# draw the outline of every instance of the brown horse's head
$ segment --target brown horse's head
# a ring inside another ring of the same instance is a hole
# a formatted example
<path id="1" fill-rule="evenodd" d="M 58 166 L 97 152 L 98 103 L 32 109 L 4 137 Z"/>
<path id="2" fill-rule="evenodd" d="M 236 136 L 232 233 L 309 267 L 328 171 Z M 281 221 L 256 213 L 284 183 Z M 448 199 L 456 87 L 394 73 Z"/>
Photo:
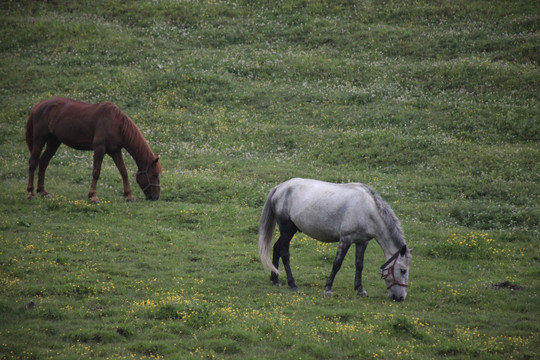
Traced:
<path id="1" fill-rule="evenodd" d="M 149 166 L 146 169 L 138 171 L 136 175 L 136 180 L 139 185 L 144 193 L 147 200 L 159 200 L 161 190 L 159 177 L 161 173 L 162 169 L 159 159 L 158 155 L 154 154 L 153 160 Z"/>

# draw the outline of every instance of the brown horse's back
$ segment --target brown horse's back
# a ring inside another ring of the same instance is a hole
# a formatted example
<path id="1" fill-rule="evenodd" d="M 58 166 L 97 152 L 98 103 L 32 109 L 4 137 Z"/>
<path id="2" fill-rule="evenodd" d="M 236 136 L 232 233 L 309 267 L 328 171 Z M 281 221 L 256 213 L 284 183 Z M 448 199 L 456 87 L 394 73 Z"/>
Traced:
<path id="1" fill-rule="evenodd" d="M 26 134 L 25 132 L 26 138 L 26 142 L 29 150 L 31 153 L 33 146 L 33 128 L 32 113 L 29 117 L 28 121 L 27 119 L 26 130 Z"/>
<path id="2" fill-rule="evenodd" d="M 119 127 L 118 123 L 121 119 L 121 112 L 113 103 L 91 104 L 85 103 L 70 99 L 57 97 L 45 100 L 34 106 L 27 123 L 26 137 L 28 146 L 31 152 L 36 137 L 43 136 L 53 136 L 61 142 L 70 147 L 81 150 L 92 150 L 94 145 L 95 141 L 103 141 L 108 143 L 114 148 L 107 151 L 116 151 L 119 145 L 119 139 L 113 138 L 118 132 Z"/>

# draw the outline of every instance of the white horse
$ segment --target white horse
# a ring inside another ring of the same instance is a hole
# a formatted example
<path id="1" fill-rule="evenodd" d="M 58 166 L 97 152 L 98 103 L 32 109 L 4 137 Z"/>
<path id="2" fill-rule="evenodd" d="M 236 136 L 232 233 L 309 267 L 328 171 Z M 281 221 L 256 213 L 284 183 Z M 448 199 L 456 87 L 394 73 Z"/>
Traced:
<path id="1" fill-rule="evenodd" d="M 356 272 L 354 286 L 360 296 L 368 295 L 362 285 L 362 275 L 364 255 L 369 240 L 375 238 L 383 250 L 386 260 L 379 272 L 386 283 L 389 299 L 403 301 L 407 294 L 409 270 L 411 262 L 411 252 L 405 243 L 400 223 L 390 206 L 369 186 L 359 183 L 337 184 L 308 179 L 293 178 L 277 186 L 270 191 L 264 206 L 260 220 L 258 241 L 260 258 L 263 266 L 272 272 L 270 281 L 279 286 L 278 273 L 279 258 L 283 261 L 289 287 L 293 290 L 298 290 L 292 274 L 290 264 L 289 244 L 297 230 L 323 242 L 338 242 L 337 252 L 331 273 L 326 283 L 325 294 L 332 294 L 333 281 L 342 264 L 344 258 L 352 243 L 356 244 Z M 270 260 L 269 250 L 276 222 L 281 233 L 273 248 L 273 261 Z"/>

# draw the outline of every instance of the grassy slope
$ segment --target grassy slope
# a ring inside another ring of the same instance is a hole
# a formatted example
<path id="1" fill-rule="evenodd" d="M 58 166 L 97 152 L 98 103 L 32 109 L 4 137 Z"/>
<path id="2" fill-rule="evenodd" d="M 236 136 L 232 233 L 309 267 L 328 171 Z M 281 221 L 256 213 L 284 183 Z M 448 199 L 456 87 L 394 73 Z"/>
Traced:
<path id="1" fill-rule="evenodd" d="M 538 258 L 539 180 L 539 13 L 534 2 L 473 1 L 433 2 L 262 1 L 254 2 L 99 1 L 57 2 L 18 1 L 0 3 L 0 144 L 0 176 L 3 191 L 0 197 L 0 356 L 4 358 L 254 358 L 432 358 L 437 356 L 487 358 L 530 358 L 539 356 Z M 335 246 L 323 246 L 299 234 L 293 242 L 292 259 L 300 293 L 272 287 L 257 258 L 256 229 L 262 204 L 270 187 L 295 175 L 333 181 L 360 181 L 373 185 L 394 208 L 415 251 L 409 298 L 404 304 L 389 303 L 375 269 L 384 260 L 376 243 L 367 250 L 364 282 L 370 296 L 359 300 L 352 289 L 353 258 L 348 258 L 336 280 L 333 298 L 322 297 L 324 281 L 330 270 Z M 49 167 L 47 183 L 55 198 L 25 201 L 28 151 L 24 142 L 24 125 L 32 104 L 56 94 L 93 102 L 113 100 L 135 120 L 164 164 L 162 201 L 145 203 L 140 192 L 136 204 L 122 203 L 120 178 L 110 159 L 105 161 L 98 192 L 104 203 L 92 207 L 85 198 L 90 182 L 91 155 L 62 147 Z M 491 286 L 507 280 L 522 287 L 515 290 Z"/>

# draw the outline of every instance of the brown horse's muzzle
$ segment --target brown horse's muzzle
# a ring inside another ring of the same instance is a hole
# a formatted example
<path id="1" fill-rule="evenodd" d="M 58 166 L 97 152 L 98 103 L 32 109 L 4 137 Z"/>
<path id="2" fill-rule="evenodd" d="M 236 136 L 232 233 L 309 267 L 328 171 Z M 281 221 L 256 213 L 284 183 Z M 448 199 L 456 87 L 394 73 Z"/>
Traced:
<path id="1" fill-rule="evenodd" d="M 151 194 L 146 194 L 146 200 L 149 200 L 154 201 L 159 200 L 160 195 L 159 191 L 156 195 L 154 192 L 149 193 Z"/>
<path id="2" fill-rule="evenodd" d="M 140 171 L 136 173 L 136 177 L 137 181 L 143 192 L 145 194 L 146 200 L 158 200 L 160 196 L 161 188 L 159 181 L 159 175 L 149 175 L 148 170 L 143 170 L 145 171 Z"/>

